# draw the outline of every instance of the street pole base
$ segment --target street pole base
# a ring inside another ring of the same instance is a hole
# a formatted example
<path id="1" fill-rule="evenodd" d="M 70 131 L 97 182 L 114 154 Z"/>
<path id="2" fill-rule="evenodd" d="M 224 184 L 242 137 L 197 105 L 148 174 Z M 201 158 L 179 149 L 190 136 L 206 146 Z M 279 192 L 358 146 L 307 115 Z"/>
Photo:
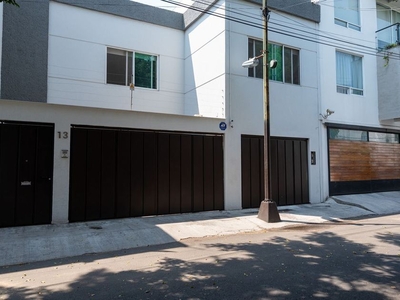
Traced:
<path id="1" fill-rule="evenodd" d="M 263 200 L 260 205 L 259 211 L 258 214 L 258 218 L 268 223 L 272 223 L 279 222 L 281 221 L 279 213 L 275 202 L 270 200 Z"/>

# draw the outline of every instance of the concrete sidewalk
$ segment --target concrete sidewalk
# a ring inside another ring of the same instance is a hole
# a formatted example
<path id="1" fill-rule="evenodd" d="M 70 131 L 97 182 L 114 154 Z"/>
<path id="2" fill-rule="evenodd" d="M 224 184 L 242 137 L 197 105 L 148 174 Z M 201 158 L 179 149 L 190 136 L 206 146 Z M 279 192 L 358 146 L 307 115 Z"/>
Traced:
<path id="1" fill-rule="evenodd" d="M 0 266 L 11 265 L 58 258 L 75 256 L 90 253 L 98 253 L 138 247 L 176 242 L 187 238 L 234 234 L 259 231 L 290 226 L 317 223 L 352 218 L 369 215 L 376 215 L 400 213 L 400 192 L 385 192 L 372 194 L 337 196 L 330 198 L 323 203 L 279 207 L 280 215 L 282 222 L 276 223 L 267 223 L 257 218 L 258 209 L 252 209 L 229 211 L 218 211 L 172 215 L 123 219 L 54 225 L 29 226 L 25 227 L 0 228 Z"/>

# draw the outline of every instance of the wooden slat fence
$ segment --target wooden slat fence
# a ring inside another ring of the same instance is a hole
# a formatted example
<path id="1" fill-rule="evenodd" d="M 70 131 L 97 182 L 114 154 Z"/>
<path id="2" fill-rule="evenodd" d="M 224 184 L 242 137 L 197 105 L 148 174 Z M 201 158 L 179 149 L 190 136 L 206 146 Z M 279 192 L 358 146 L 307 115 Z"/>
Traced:
<path id="1" fill-rule="evenodd" d="M 370 142 L 339 140 L 329 140 L 330 164 L 330 182 L 381 180 L 400 179 L 400 144 Z"/>

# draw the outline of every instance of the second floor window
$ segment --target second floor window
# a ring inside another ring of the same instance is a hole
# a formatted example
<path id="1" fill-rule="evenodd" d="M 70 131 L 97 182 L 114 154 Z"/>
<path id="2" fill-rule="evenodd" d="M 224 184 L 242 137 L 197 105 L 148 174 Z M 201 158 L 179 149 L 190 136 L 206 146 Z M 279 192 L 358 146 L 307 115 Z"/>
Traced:
<path id="1" fill-rule="evenodd" d="M 299 50 L 290 48 L 285 46 L 272 43 L 268 45 L 268 60 L 277 60 L 278 63 L 276 68 L 272 69 L 269 69 L 269 79 L 271 80 L 300 85 L 300 59 Z M 251 39 L 249 39 L 249 58 L 253 57 L 258 56 L 262 53 L 262 41 Z M 260 58 L 260 64 L 255 68 L 249 68 L 248 75 L 249 77 L 263 78 L 262 62 L 264 60 Z"/>
<path id="2" fill-rule="evenodd" d="M 128 85 L 132 82 L 133 78 L 133 73 L 132 69 L 133 65 L 133 53 L 131 52 L 111 48 L 107 48 L 107 83 L 111 84 L 124 85 Z"/>
<path id="3" fill-rule="evenodd" d="M 356 30 L 361 31 L 360 22 L 360 15 L 359 0 L 334 0 L 334 8 L 335 20 L 335 24 L 346 27 Z"/>
<path id="4" fill-rule="evenodd" d="M 111 48 L 107 48 L 107 83 L 110 84 L 122 85 L 129 86 L 133 81 L 136 87 L 140 87 L 153 89 L 157 89 L 157 56 Z"/>
<path id="5" fill-rule="evenodd" d="M 338 93 L 347 94 L 363 95 L 363 80 L 362 61 L 362 57 L 357 56 L 337 51 L 336 54 L 336 68 L 337 90 Z"/>

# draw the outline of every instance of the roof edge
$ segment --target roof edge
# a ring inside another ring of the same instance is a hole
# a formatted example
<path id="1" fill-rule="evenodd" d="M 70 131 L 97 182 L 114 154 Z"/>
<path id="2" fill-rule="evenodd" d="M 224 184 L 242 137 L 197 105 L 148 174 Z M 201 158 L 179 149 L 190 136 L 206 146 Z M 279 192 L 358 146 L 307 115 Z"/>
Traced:
<path id="1" fill-rule="evenodd" d="M 267 4 L 269 9 L 280 11 L 298 17 L 311 21 L 318 23 L 320 22 L 321 15 L 320 12 L 320 6 L 316 4 L 311 3 L 311 1 L 306 2 L 303 0 L 268 0 Z M 220 0 L 215 0 L 210 3 L 204 4 L 207 2 L 199 1 L 194 2 L 192 6 L 184 13 L 184 28 L 185 30 L 189 27 L 204 14 L 205 14 Z M 262 8 L 263 0 L 244 0 L 243 1 L 258 5 Z"/>
<path id="2" fill-rule="evenodd" d="M 51 1 L 87 9 L 119 16 L 135 20 L 180 30 L 184 30 L 183 15 L 180 13 L 155 7 L 148 5 L 128 0 L 86 0 L 77 2 L 76 0 L 51 0 Z"/>
<path id="3" fill-rule="evenodd" d="M 321 20 L 320 5 L 312 3 L 311 1 L 297 0 L 268 0 L 267 5 L 269 9 L 284 12 L 294 16 L 302 18 L 319 24 Z M 243 0 L 252 3 L 262 5 L 264 0 Z"/>

